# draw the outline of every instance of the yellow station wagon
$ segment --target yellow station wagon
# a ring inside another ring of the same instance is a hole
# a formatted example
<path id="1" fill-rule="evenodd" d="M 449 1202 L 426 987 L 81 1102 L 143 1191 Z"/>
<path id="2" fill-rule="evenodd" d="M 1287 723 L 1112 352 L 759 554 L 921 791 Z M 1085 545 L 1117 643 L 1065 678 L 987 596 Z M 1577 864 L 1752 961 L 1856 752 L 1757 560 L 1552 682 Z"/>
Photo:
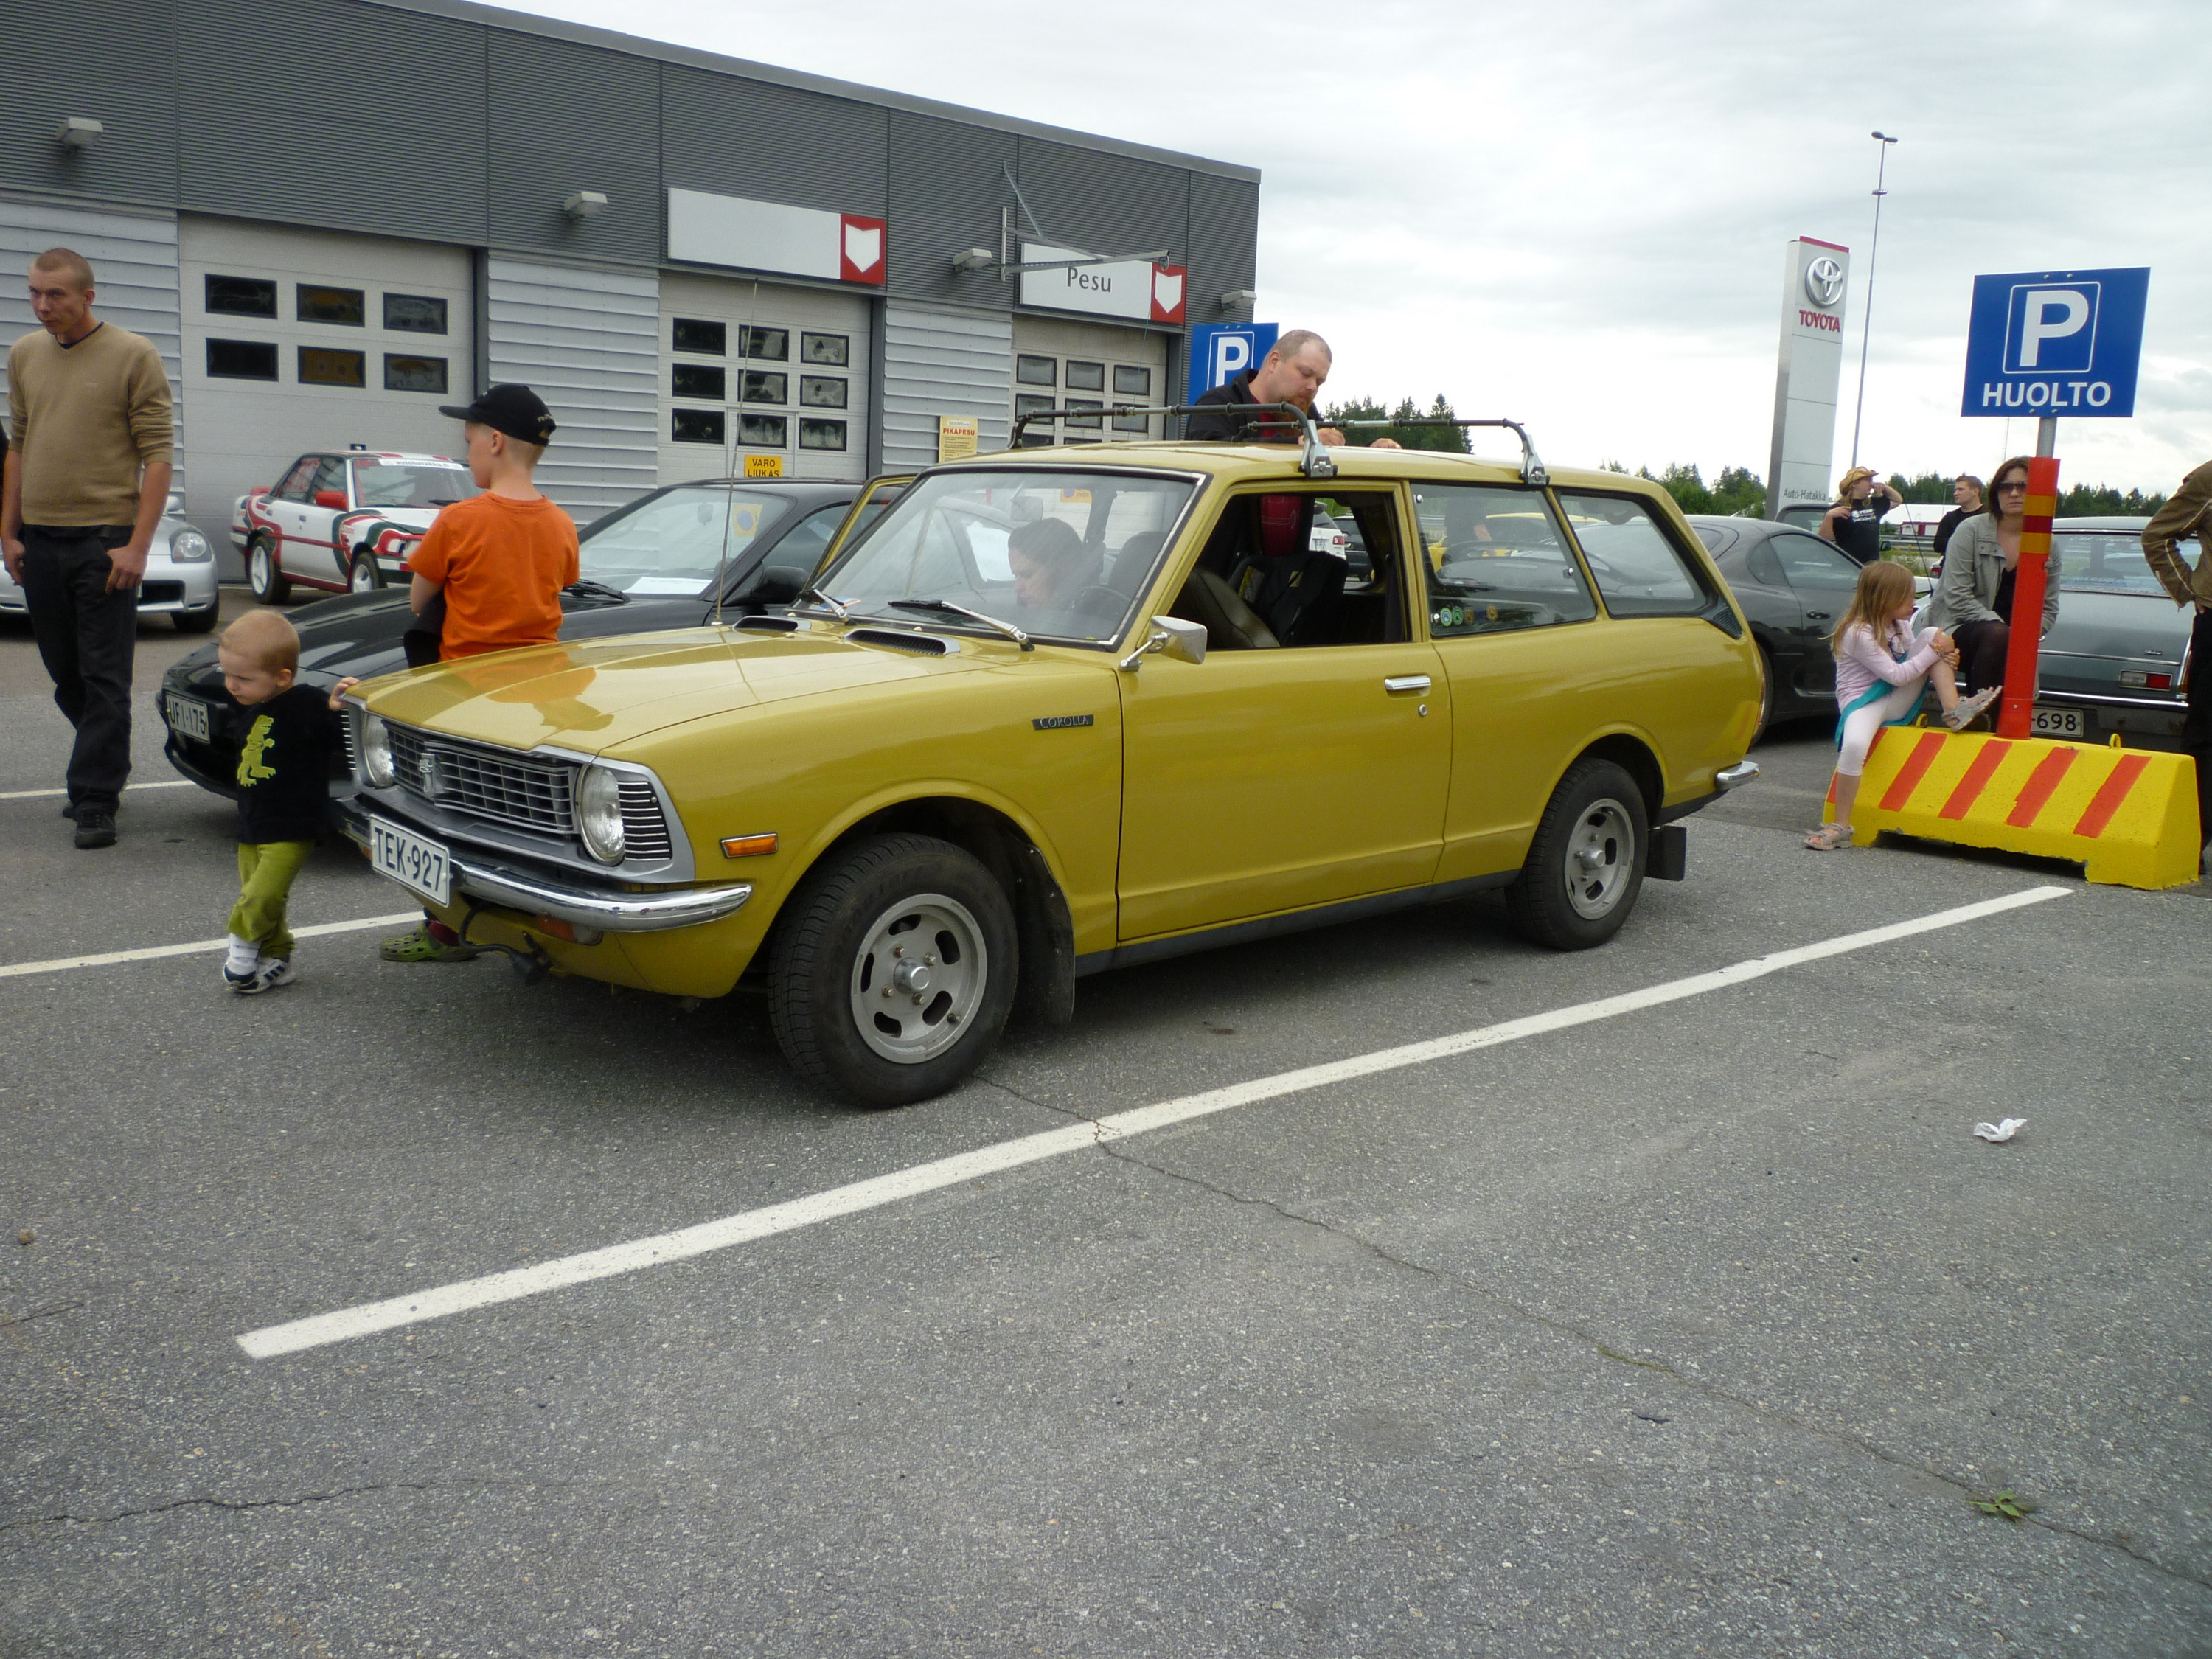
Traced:
<path id="1" fill-rule="evenodd" d="M 701 629 L 521 650 L 445 664 L 364 686 L 347 721 L 359 790 L 342 810 L 374 863 L 474 942 L 508 950 L 538 968 L 682 997 L 764 989 L 781 1047 L 803 1077 L 854 1103 L 890 1105 L 943 1091 L 982 1061 L 1012 1012 L 1060 1024 L 1090 972 L 1497 887 L 1521 933 L 1554 949 L 1599 945 L 1626 921 L 1646 877 L 1681 878 L 1685 816 L 1747 778 L 1762 686 L 1756 646 L 1702 544 L 1658 487 L 1625 477 L 1419 452 L 1150 442 L 1000 452 L 871 488 L 821 574 L 790 604 Z M 1310 545 L 1319 513 L 1358 525 L 1366 568 Z"/>

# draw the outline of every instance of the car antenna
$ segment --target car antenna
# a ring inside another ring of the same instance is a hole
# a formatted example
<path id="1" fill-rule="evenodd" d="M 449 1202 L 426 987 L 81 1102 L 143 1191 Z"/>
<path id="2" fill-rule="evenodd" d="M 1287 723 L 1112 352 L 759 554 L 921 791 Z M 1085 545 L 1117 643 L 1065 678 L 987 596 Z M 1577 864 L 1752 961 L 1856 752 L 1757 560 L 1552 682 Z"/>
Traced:
<path id="1" fill-rule="evenodd" d="M 714 580 L 714 596 L 712 624 L 718 629 L 721 626 L 724 589 L 734 502 L 734 488 L 725 491 L 725 526 Z"/>

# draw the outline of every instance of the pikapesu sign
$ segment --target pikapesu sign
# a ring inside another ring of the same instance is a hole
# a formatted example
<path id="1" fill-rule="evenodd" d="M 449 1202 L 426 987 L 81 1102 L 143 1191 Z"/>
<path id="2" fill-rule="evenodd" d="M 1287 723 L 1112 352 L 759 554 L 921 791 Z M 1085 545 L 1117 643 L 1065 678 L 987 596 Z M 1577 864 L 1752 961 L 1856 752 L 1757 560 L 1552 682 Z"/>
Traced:
<path id="1" fill-rule="evenodd" d="M 1183 267 L 1133 260 L 1107 264 L 1073 264 L 1021 272 L 1021 304 L 1147 322 L 1181 324 L 1186 318 L 1187 273 Z M 1026 242 L 1022 246 L 1022 263 L 1026 265 L 1062 259 L 1079 260 L 1091 257 L 1078 251 Z"/>
<path id="2" fill-rule="evenodd" d="M 1984 275 L 1974 278 L 1961 415 L 1971 416 L 2057 416 L 2099 418 L 2130 417 L 2133 413 L 2149 273 L 2148 267 Z"/>
<path id="3" fill-rule="evenodd" d="M 884 286 L 887 267 L 887 223 L 879 218 L 673 188 L 668 191 L 667 248 L 672 259 L 878 287 Z"/>

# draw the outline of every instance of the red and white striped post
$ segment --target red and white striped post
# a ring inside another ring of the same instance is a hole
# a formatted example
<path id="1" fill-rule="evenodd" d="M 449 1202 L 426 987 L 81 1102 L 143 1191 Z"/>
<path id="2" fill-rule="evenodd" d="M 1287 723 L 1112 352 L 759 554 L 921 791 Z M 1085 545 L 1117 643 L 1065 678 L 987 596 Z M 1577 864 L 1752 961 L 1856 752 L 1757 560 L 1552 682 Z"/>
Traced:
<path id="1" fill-rule="evenodd" d="M 2045 452 L 2030 462 L 2014 586 L 2003 692 L 1996 728 L 1998 737 L 2014 740 L 2030 738 L 2036 689 L 2043 611 L 2047 583 L 2051 524 L 2056 511 L 2059 461 Z"/>

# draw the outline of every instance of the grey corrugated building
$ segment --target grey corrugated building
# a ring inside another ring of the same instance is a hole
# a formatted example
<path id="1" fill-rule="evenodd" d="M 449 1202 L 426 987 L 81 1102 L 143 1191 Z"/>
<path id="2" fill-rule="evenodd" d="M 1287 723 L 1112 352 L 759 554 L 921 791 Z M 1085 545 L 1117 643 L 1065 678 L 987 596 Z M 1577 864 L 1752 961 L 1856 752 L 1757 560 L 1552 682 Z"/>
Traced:
<path id="1" fill-rule="evenodd" d="M 454 0 L 78 0 L 62 27 L 15 30 L 0 58 L 0 264 L 19 272 L 31 252 L 64 242 L 94 262 L 101 312 L 160 343 L 178 389 L 188 514 L 222 546 L 230 499 L 316 445 L 451 450 L 455 429 L 434 410 L 493 380 L 527 380 L 553 405 L 562 431 L 541 474 L 549 493 L 585 519 L 659 483 L 772 465 L 792 477 L 852 477 L 935 459 L 939 417 L 974 418 L 983 448 L 1003 445 L 1017 404 L 1175 401 L 1190 325 L 1249 319 L 1257 234 L 1257 171 Z M 980 248 L 995 263 L 1141 252 L 1152 260 L 1012 272 L 956 260 Z M 34 327 L 19 280 L 0 276 L 0 336 Z M 71 118 L 101 125 L 88 145 L 61 137 Z"/>

